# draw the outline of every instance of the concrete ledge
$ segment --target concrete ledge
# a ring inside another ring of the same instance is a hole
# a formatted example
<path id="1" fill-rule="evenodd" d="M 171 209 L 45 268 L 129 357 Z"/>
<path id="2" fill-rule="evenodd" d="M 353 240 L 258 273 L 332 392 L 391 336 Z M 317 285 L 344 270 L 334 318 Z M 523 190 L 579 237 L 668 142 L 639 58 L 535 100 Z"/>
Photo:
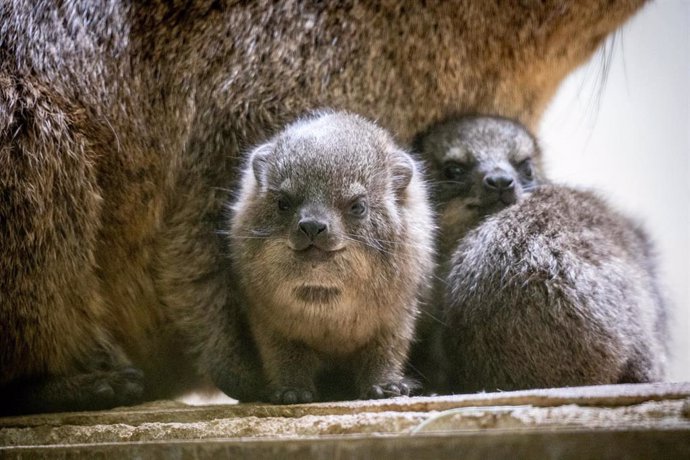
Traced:
<path id="1" fill-rule="evenodd" d="M 0 418 L 0 457 L 22 458 L 47 455 L 61 458 L 111 456 L 158 458 L 193 458 L 222 455 L 250 455 L 254 458 L 279 456 L 283 458 L 357 458 L 396 453 L 399 458 L 437 458 L 462 452 L 463 457 L 514 456 L 522 452 L 531 456 L 568 458 L 572 451 L 579 457 L 612 457 L 649 458 L 661 454 L 690 458 L 690 383 L 664 383 L 659 384 L 600 386 L 434 397 L 402 398 L 379 401 L 355 401 L 287 406 L 256 404 L 239 404 L 196 407 L 173 401 L 164 401 L 101 412 L 53 414 Z"/>
<path id="2" fill-rule="evenodd" d="M 461 458 L 469 460 L 530 458 L 543 459 L 652 459 L 656 458 L 671 459 L 690 458 L 690 444 L 687 430 L 633 430 L 621 431 L 605 430 L 596 432 L 584 431 L 513 433 L 509 432 L 469 433 L 446 435 L 367 437 L 288 440 L 284 441 L 236 440 L 189 441 L 60 446 L 33 448 L 18 448 L 0 452 L 5 459 L 19 459 L 45 457 L 66 459 L 79 458 L 99 459 L 126 458 L 165 459 L 234 458 L 302 460 L 307 458 L 329 460 L 394 458 L 398 460 L 436 460 L 444 458 Z"/>

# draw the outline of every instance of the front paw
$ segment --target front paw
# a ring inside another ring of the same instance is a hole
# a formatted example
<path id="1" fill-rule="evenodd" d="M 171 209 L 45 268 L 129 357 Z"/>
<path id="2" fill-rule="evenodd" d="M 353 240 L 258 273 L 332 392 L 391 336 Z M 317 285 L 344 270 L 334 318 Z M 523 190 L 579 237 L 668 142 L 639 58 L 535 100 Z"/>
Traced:
<path id="1" fill-rule="evenodd" d="M 144 394 L 144 375 L 142 371 L 132 367 L 125 367 L 108 371 L 95 371 L 86 373 L 56 377 L 52 376 L 32 382 L 17 381 L 3 387 L 0 396 L 0 414 L 4 416 L 48 412 L 59 412 L 93 410 L 106 410 L 118 406 L 133 405 L 141 402 Z"/>
<path id="2" fill-rule="evenodd" d="M 366 389 L 360 399 L 382 399 L 400 396 L 409 396 L 410 392 L 410 388 L 408 384 L 401 380 L 397 381 L 393 381 L 375 384 Z"/>
<path id="3" fill-rule="evenodd" d="M 64 406 L 66 410 L 101 410 L 119 406 L 126 406 L 141 403 L 144 390 L 144 375 L 142 371 L 133 367 L 125 367 L 109 371 L 97 371 L 55 379 L 44 384 L 40 394 L 48 394 L 56 406 Z"/>
<path id="4" fill-rule="evenodd" d="M 83 390 L 88 395 L 87 398 L 91 398 L 96 401 L 103 401 L 107 406 L 109 400 L 115 405 L 131 405 L 140 402 L 144 388 L 144 375 L 142 371 L 133 367 L 127 367 L 108 372 L 97 372 L 92 375 L 93 381 L 84 385 Z"/>
<path id="5" fill-rule="evenodd" d="M 289 404 L 310 403 L 314 401 L 316 396 L 313 390 L 301 388 L 283 387 L 271 391 L 269 399 L 272 404 Z"/>

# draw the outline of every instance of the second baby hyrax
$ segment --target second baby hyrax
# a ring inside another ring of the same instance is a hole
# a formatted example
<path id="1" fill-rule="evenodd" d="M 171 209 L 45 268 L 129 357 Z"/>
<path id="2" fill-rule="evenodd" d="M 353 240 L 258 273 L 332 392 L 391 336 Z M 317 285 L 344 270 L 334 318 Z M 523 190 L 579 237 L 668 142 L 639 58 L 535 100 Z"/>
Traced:
<path id="1" fill-rule="evenodd" d="M 653 252 L 648 238 L 635 222 L 617 212 L 593 193 L 545 183 L 540 172 L 537 141 L 516 121 L 497 117 L 465 116 L 434 126 L 421 136 L 418 146 L 430 163 L 430 176 L 436 184 L 435 196 L 440 216 L 442 280 L 441 311 L 437 313 L 445 327 L 435 329 L 440 333 L 440 356 L 447 365 L 447 388 L 453 392 L 656 381 L 663 378 L 666 362 L 666 313 L 655 271 Z"/>

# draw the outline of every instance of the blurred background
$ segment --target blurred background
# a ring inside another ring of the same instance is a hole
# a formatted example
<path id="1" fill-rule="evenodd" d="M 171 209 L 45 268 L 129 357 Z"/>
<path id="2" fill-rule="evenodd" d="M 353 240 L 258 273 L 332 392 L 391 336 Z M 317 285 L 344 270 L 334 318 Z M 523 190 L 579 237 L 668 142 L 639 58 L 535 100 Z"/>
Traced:
<path id="1" fill-rule="evenodd" d="M 618 208 L 641 221 L 656 243 L 662 284 L 667 294 L 671 312 L 672 354 L 669 381 L 690 381 L 690 21 L 690 0 L 657 0 L 647 5 L 634 17 L 586 64 L 575 72 L 565 81 L 543 117 L 539 133 L 543 149 L 547 174 L 555 181 L 597 190 Z"/>

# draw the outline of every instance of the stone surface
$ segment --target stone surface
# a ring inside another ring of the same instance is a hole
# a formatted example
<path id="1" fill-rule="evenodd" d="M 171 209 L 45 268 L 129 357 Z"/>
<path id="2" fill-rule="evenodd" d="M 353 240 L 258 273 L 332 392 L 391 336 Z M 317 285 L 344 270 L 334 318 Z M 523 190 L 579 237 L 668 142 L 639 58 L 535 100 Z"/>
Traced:
<path id="1" fill-rule="evenodd" d="M 521 453 L 547 458 L 610 458 L 614 457 L 649 458 L 662 453 L 690 459 L 690 383 L 666 383 L 660 384 L 601 386 L 433 397 L 400 398 L 377 401 L 355 401 L 284 406 L 248 404 L 193 406 L 170 400 L 101 412 L 53 414 L 0 418 L 0 457 L 25 458 L 48 455 L 60 458 L 99 457 L 194 458 L 251 454 L 252 458 L 279 456 L 283 458 L 361 458 L 395 454 L 396 458 L 437 458 L 461 452 L 465 458 L 503 457 Z"/>

